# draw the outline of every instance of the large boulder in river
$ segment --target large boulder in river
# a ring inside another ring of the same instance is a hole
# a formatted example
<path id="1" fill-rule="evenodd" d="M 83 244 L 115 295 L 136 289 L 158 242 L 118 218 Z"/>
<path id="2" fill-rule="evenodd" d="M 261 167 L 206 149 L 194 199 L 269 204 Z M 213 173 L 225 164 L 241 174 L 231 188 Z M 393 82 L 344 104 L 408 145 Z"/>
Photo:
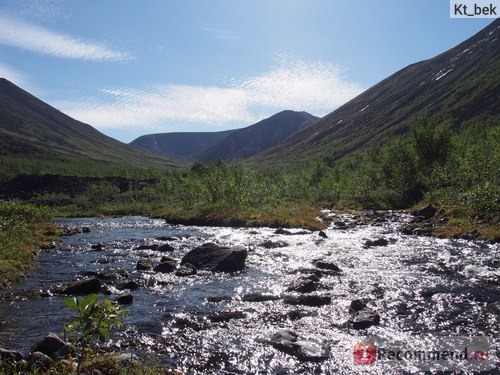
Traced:
<path id="1" fill-rule="evenodd" d="M 99 293 L 101 289 L 101 281 L 97 278 L 93 278 L 91 279 L 81 280 L 73 282 L 59 288 L 55 289 L 55 292 L 59 294 L 78 295 L 85 295 L 95 293 Z"/>
<path id="2" fill-rule="evenodd" d="M 244 269 L 247 256 L 247 250 L 243 247 L 226 247 L 211 243 L 206 243 L 188 252 L 181 260 L 181 264 L 189 263 L 199 270 L 209 270 L 213 272 L 236 272 Z"/>
<path id="3" fill-rule="evenodd" d="M 300 360 L 305 361 L 318 362 L 323 361 L 329 358 L 329 348 L 321 342 L 316 340 L 304 340 L 300 339 L 299 335 L 293 331 L 287 330 L 281 330 L 274 333 L 269 340 L 264 340 L 279 350 L 295 356 Z"/>

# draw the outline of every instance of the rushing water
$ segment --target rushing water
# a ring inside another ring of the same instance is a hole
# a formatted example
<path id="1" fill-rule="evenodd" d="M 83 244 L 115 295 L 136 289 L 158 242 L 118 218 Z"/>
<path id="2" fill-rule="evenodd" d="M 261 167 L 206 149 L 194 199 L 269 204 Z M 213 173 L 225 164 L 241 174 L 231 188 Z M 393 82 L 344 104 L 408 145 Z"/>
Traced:
<path id="1" fill-rule="evenodd" d="M 71 313 L 63 306 L 62 297 L 49 292 L 56 286 L 75 279 L 90 271 L 102 271 L 109 268 L 125 270 L 129 275 L 120 280 L 104 280 L 111 300 L 123 293 L 115 288 L 122 281 L 136 280 L 140 288 L 130 292 L 135 300 L 128 308 L 126 328 L 115 336 L 109 347 L 135 353 L 189 373 L 293 374 L 298 373 L 385 373 L 420 370 L 413 362 L 381 360 L 372 365 L 360 365 L 353 361 L 353 347 L 361 341 L 377 341 L 377 347 L 394 345 L 434 348 L 440 340 L 460 346 L 479 337 L 486 338 L 491 362 L 496 355 L 500 326 L 499 246 L 476 242 L 401 235 L 397 230 L 408 217 L 400 213 L 386 213 L 373 224 L 348 227 L 332 226 L 326 230 L 327 238 L 320 237 L 317 232 L 297 234 L 276 234 L 272 228 L 232 228 L 172 226 L 163 221 L 142 217 L 61 219 L 58 224 L 74 227 L 88 227 L 91 231 L 64 238 L 55 249 L 39 252 L 39 265 L 22 285 L 15 288 L 12 298 L 0 302 L 0 346 L 27 352 L 31 345 L 49 332 L 60 333 Z M 157 263 L 164 254 L 180 259 L 187 251 L 206 242 L 213 242 L 224 245 L 242 245 L 248 249 L 247 269 L 234 275 L 203 272 L 187 277 L 136 270 L 136 262 L 145 257 Z M 295 295 L 286 288 L 297 279 L 312 274 L 320 276 L 319 289 L 311 293 L 332 297 L 332 303 L 321 307 L 287 304 L 287 297 Z M 291 330 L 314 352 L 321 352 L 327 358 L 305 359 L 270 343 L 272 334 L 284 329 Z M 352 300 L 360 299 L 380 315 L 380 324 L 366 329 L 353 329 L 350 323 L 349 308 Z M 155 243 L 172 245 L 176 250 L 167 254 L 152 250 L 137 250 L 137 246 Z M 339 274 L 325 271 L 321 275 L 314 264 L 320 260 L 336 264 L 343 271 Z M 364 247 L 366 240 L 382 237 L 389 241 L 388 246 Z M 244 297 L 252 292 L 272 297 L 266 302 L 250 302 Z M 234 318 L 220 322 L 211 318 L 215 312 L 232 312 Z M 347 215 L 336 219 L 349 223 L 356 217 Z M 31 291 L 41 291 L 42 298 L 29 297 Z M 97 251 L 91 244 L 101 243 L 104 249 Z M 442 369 L 450 368 L 448 361 Z"/>

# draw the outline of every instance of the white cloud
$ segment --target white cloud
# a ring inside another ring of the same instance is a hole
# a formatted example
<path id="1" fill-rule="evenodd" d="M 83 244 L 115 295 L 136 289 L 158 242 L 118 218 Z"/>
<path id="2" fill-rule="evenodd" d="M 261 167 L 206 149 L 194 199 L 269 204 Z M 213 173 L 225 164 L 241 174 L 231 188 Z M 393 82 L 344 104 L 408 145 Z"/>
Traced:
<path id="1" fill-rule="evenodd" d="M 39 26 L 33 25 L 16 19 L 5 17 L 0 17 L 0 44 L 7 45 L 39 53 L 52 55 L 65 58 L 100 61 L 121 61 L 130 59 L 130 55 L 126 52 L 114 51 L 103 45 L 95 42 L 81 40 L 72 36 L 58 33 Z"/>
<path id="2" fill-rule="evenodd" d="M 265 117 L 285 109 L 302 110 L 318 115 L 325 115 L 362 92 L 362 87 L 344 80 L 340 67 L 326 63 L 311 63 L 295 60 L 287 62 L 281 61 L 278 66 L 266 73 L 241 80 L 234 80 L 232 85 L 225 87 L 210 87 L 179 85 L 159 85 L 142 90 L 137 90 L 128 88 L 103 90 L 100 97 L 84 101 L 58 103 L 58 107 L 70 115 L 101 129 L 110 128 L 141 127 L 158 128 L 171 124 L 178 126 L 185 122 L 212 125 L 238 124 L 242 126 L 249 125 Z"/>

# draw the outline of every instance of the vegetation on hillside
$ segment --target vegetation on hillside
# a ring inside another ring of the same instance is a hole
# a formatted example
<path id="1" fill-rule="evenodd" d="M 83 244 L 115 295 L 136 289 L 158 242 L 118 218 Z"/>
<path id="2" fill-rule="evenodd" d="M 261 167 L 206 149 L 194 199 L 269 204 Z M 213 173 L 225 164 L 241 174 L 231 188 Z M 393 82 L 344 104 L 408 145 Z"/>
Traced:
<path id="1" fill-rule="evenodd" d="M 326 156 L 316 160 L 309 160 L 306 167 L 286 167 L 269 169 L 264 166 L 256 167 L 238 163 L 229 164 L 219 161 L 207 166 L 197 162 L 187 170 L 119 169 L 113 171 L 135 182 L 120 187 L 110 179 L 96 180 L 77 194 L 47 192 L 39 193 L 32 201 L 51 204 L 64 201 L 64 206 L 55 207 L 59 214 L 71 215 L 152 214 L 163 217 L 172 222 L 193 224 L 299 226 L 317 229 L 322 225 L 315 218 L 321 208 L 356 209 L 403 209 L 425 202 L 435 204 L 450 210 L 463 219 L 483 220 L 495 224 L 498 220 L 499 204 L 500 128 L 498 124 L 472 123 L 458 131 L 451 129 L 446 123 L 436 124 L 425 117 L 409 124 L 410 130 L 407 135 L 393 138 L 384 145 L 356 152 L 339 160 Z M 104 168 L 98 171 L 101 175 L 111 174 Z M 86 174 L 92 171 L 84 169 L 80 170 Z"/>

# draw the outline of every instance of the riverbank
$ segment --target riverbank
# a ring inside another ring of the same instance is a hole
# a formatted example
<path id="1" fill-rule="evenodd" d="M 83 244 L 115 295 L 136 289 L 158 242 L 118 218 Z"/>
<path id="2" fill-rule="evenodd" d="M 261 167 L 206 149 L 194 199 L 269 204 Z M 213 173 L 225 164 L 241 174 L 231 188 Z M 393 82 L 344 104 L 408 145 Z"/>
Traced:
<path id="1" fill-rule="evenodd" d="M 21 204 L 10 202 L 1 202 L 0 208 L 0 294 L 5 287 L 12 283 L 18 282 L 24 278 L 28 272 L 36 266 L 37 254 L 38 250 L 42 248 L 47 248 L 51 246 L 51 243 L 62 231 L 54 224 L 51 213 L 48 209 L 29 204 Z"/>

